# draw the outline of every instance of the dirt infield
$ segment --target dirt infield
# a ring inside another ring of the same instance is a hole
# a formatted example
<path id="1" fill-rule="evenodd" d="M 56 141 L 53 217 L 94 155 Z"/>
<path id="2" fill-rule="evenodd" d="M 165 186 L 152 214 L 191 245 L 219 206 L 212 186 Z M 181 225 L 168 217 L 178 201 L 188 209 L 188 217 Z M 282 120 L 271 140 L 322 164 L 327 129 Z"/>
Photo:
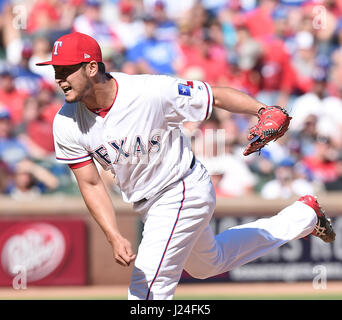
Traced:
<path id="1" fill-rule="evenodd" d="M 308 297 L 311 299 L 329 299 L 329 297 L 334 297 L 334 299 L 342 299 L 342 282 L 328 282 L 325 288 L 315 288 L 311 282 L 286 283 L 228 283 L 206 284 L 183 284 L 179 285 L 176 292 L 175 299 L 226 299 L 254 299 L 267 298 L 265 299 L 289 298 L 293 297 L 306 299 Z M 16 290 L 12 288 L 0 288 L 0 299 L 92 299 L 126 299 L 127 291 L 127 286 L 95 286 L 73 287 L 36 287 L 32 286 L 25 289 Z"/>

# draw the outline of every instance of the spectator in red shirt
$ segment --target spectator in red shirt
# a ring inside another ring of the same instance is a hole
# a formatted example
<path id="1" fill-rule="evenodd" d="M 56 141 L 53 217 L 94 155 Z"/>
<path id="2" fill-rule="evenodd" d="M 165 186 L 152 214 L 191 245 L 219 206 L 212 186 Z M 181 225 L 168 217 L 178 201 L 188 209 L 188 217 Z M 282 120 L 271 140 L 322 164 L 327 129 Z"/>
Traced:
<path id="1" fill-rule="evenodd" d="M 55 27 L 59 20 L 60 14 L 57 5 L 59 1 L 51 0 L 37 0 L 31 9 L 28 19 L 27 31 L 29 34 L 34 33 L 38 31 L 45 30 L 49 30 Z"/>
<path id="2" fill-rule="evenodd" d="M 52 33 L 56 31 L 61 31 L 70 29 L 73 20 L 77 12 L 77 1 L 68 0 L 64 1 L 52 0 L 39 0 L 35 1 L 29 13 L 27 27 L 25 30 L 28 34 L 33 34 L 39 32 L 43 32 Z"/>
<path id="3" fill-rule="evenodd" d="M 10 70 L 3 70 L 0 74 L 0 103 L 4 104 L 7 108 L 10 113 L 11 119 L 13 124 L 16 125 L 21 121 L 24 104 L 24 102 L 27 97 L 28 96 L 26 92 L 22 90 L 16 89 L 14 80 L 14 76 Z"/>
<path id="4" fill-rule="evenodd" d="M 285 43 L 287 35 L 284 29 L 283 21 L 286 15 L 286 10 L 282 7 L 277 7 L 279 1 L 271 0 L 262 0 L 257 8 L 245 14 L 244 21 L 245 26 L 249 29 L 251 36 L 260 43 L 263 48 L 263 54 L 260 67 L 260 82 L 259 89 L 260 93 L 256 97 L 265 103 L 271 105 L 279 105 L 285 107 L 288 103 L 291 94 L 293 90 L 296 78 L 295 71 L 291 64 L 291 56 Z"/>
<path id="5" fill-rule="evenodd" d="M 261 0 L 258 7 L 251 11 L 246 13 L 244 19 L 246 25 L 250 31 L 253 38 L 263 39 L 273 35 L 274 33 L 274 23 L 272 19 L 272 13 L 274 9 L 279 2 L 275 0 Z"/>
<path id="6" fill-rule="evenodd" d="M 198 47 L 199 43 L 199 40 L 193 36 L 191 24 L 188 22 L 181 22 L 178 27 L 179 27 L 178 46 L 180 50 L 181 58 L 180 65 L 178 69 L 180 74 L 185 67 L 191 63 L 194 65 L 199 65 L 201 62 L 201 55 L 200 51 Z"/>
<path id="7" fill-rule="evenodd" d="M 260 92 L 256 98 L 268 105 L 278 105 L 285 107 L 294 88 L 296 77 L 294 69 L 291 63 L 291 57 L 283 41 L 276 37 L 270 37 L 266 39 L 262 43 L 264 50 L 262 59 Z"/>
<path id="8" fill-rule="evenodd" d="M 49 122 L 52 126 L 54 118 L 54 117 L 61 107 L 63 103 L 64 102 L 56 98 L 56 94 L 55 87 L 54 87 L 48 83 L 44 82 L 36 98 L 41 110 L 40 112 L 41 114 L 41 118 L 45 121 Z"/>
<path id="9" fill-rule="evenodd" d="M 247 92 L 252 95 L 257 94 L 260 84 L 260 75 L 258 69 L 260 65 L 261 60 L 263 53 L 263 49 L 260 43 L 251 37 L 250 30 L 244 25 L 242 24 L 237 26 L 236 30 L 237 32 L 237 42 L 235 47 L 234 52 L 236 56 L 235 66 L 230 65 L 230 71 L 229 82 L 231 86 L 240 82 L 240 85 L 236 88 Z"/>
<path id="10" fill-rule="evenodd" d="M 22 123 L 18 127 L 16 132 L 20 140 L 27 148 L 29 152 L 31 157 L 35 159 L 44 159 L 54 154 L 54 147 L 53 138 L 51 117 L 47 119 L 44 114 L 46 106 L 41 103 L 38 98 L 33 98 L 31 97 L 26 100 L 25 105 L 25 110 Z"/>
<path id="11" fill-rule="evenodd" d="M 206 81 L 212 85 L 223 85 L 228 82 L 228 76 L 229 68 L 224 54 L 223 37 L 220 44 L 216 39 L 218 38 L 217 34 L 221 31 L 217 30 L 217 25 L 212 26 L 211 33 L 205 32 L 202 38 L 193 37 L 191 26 L 183 25 L 180 29 L 180 36 L 178 45 L 179 45 L 181 61 L 178 70 L 179 75 L 185 78 L 189 78 L 189 74 L 192 74 L 193 70 L 196 70 L 196 77 L 200 74 L 203 76 L 199 77 L 204 81 Z"/>
<path id="12" fill-rule="evenodd" d="M 314 146 L 314 153 L 312 156 L 304 157 L 301 163 L 303 164 L 311 178 L 316 181 L 323 184 L 330 183 L 335 181 L 339 178 L 339 174 L 337 164 L 337 159 L 338 153 L 332 144 L 330 139 L 327 137 L 318 137 L 316 142 Z"/>

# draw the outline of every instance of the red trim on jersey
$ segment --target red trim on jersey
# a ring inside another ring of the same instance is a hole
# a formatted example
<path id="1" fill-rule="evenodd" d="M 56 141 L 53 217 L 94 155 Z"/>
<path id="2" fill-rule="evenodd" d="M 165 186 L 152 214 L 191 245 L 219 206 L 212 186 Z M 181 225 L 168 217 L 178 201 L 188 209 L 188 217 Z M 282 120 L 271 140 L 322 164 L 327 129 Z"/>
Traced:
<path id="1" fill-rule="evenodd" d="M 67 165 L 71 168 L 69 169 L 75 169 L 83 167 L 91 163 L 92 162 L 94 161 L 91 159 L 88 160 L 83 162 L 77 163 L 69 164 Z"/>
<path id="2" fill-rule="evenodd" d="M 100 116 L 103 118 L 105 117 L 110 110 L 114 104 L 117 96 L 119 87 L 118 86 L 117 80 L 114 78 L 113 78 L 115 82 L 116 86 L 116 93 L 114 99 L 112 103 L 109 107 L 102 109 L 104 108 L 99 108 L 92 110 L 91 111 Z"/>
<path id="3" fill-rule="evenodd" d="M 157 277 L 161 267 L 163 261 L 167 250 L 172 237 L 178 221 L 179 219 L 180 213 L 183 207 L 183 205 L 185 198 L 185 185 L 184 180 L 182 180 L 183 186 L 183 199 L 181 200 L 181 204 L 179 209 L 178 212 L 177 217 L 171 232 L 170 236 L 168 240 L 165 248 L 160 262 L 155 275 L 149 287 L 148 292 L 146 298 L 146 300 L 149 300 L 149 298 L 151 291 L 153 285 Z"/>

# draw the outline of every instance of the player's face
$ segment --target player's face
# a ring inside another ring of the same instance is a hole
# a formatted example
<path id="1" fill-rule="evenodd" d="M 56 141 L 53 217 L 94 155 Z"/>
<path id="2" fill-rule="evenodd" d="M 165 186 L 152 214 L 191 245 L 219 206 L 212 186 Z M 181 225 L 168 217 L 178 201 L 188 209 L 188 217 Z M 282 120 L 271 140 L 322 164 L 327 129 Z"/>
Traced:
<path id="1" fill-rule="evenodd" d="M 84 96 L 86 91 L 89 87 L 89 83 L 84 69 L 80 63 L 76 65 L 64 66 L 54 66 L 55 72 L 55 81 L 60 87 L 63 91 L 65 96 L 65 100 L 70 103 L 75 102 L 81 101 Z"/>

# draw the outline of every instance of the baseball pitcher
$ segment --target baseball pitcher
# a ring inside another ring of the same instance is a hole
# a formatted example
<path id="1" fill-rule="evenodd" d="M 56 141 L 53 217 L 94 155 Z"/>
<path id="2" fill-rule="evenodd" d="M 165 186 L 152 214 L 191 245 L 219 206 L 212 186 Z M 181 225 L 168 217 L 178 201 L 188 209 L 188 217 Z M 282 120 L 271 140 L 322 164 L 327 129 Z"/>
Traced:
<path id="1" fill-rule="evenodd" d="M 124 266 L 134 262 L 128 293 L 128 299 L 172 299 L 183 269 L 196 278 L 206 278 L 225 272 L 249 262 L 290 241 L 312 234 L 327 242 L 335 240 L 335 234 L 330 223 L 315 198 L 309 195 L 302 197 L 274 216 L 229 229 L 215 236 L 209 225 L 216 203 L 215 192 L 206 168 L 195 158 L 188 140 L 180 129 L 183 121 L 203 121 L 210 117 L 213 107 L 225 109 L 229 112 L 253 115 L 258 119 L 257 124 L 250 130 L 249 139 L 244 155 L 260 150 L 265 144 L 282 136 L 289 126 L 290 118 L 284 109 L 274 106 L 266 106 L 248 95 L 228 87 L 212 87 L 203 81 L 189 81 L 161 75 L 129 75 L 117 72 L 106 73 L 99 44 L 92 38 L 82 33 L 71 33 L 61 37 L 54 43 L 51 60 L 37 65 L 53 65 L 57 84 L 65 94 L 65 103 L 56 116 L 53 124 L 56 156 L 58 161 L 69 165 L 77 180 L 81 193 L 90 212 L 101 228 L 111 245 L 116 262 Z M 112 203 L 95 165 L 95 161 L 111 172 L 121 190 L 124 201 L 132 203 L 144 223 L 142 238 L 137 253 L 133 252 L 130 242 L 120 233 Z"/>

